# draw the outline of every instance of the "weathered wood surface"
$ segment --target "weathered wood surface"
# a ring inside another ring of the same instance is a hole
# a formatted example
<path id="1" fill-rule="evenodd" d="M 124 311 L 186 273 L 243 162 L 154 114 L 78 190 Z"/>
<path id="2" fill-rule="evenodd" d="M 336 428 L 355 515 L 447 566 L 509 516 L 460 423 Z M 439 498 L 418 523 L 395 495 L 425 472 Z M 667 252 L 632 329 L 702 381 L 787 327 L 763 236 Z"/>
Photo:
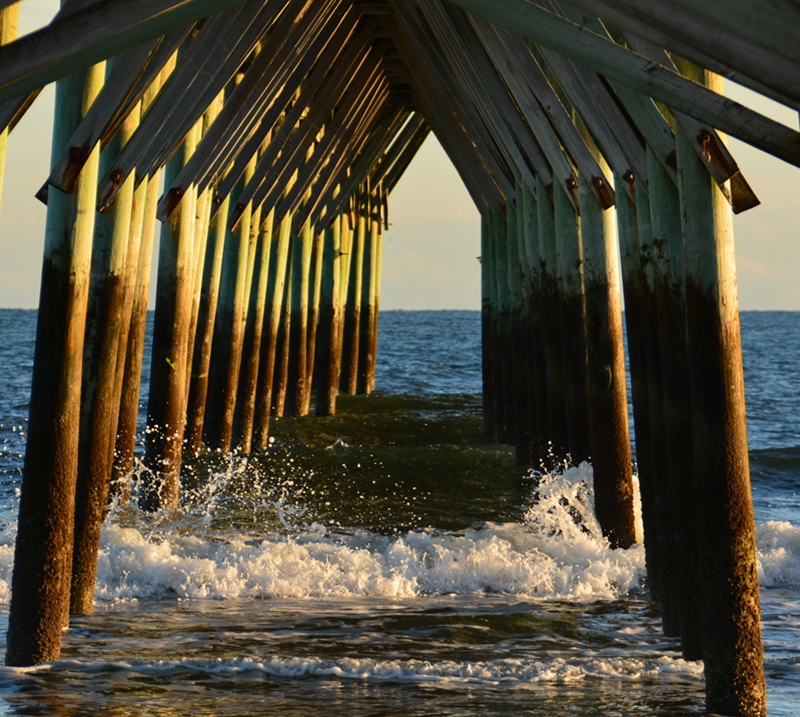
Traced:
<path id="1" fill-rule="evenodd" d="M 604 75 L 648 96 L 663 102 L 714 127 L 796 166 L 800 166 L 800 133 L 770 119 L 681 76 L 675 72 L 626 49 L 578 25 L 524 0 L 499 0 L 490 5 L 478 0 L 452 0 L 457 4 L 516 32 L 539 44 L 553 49 L 594 69 Z"/>

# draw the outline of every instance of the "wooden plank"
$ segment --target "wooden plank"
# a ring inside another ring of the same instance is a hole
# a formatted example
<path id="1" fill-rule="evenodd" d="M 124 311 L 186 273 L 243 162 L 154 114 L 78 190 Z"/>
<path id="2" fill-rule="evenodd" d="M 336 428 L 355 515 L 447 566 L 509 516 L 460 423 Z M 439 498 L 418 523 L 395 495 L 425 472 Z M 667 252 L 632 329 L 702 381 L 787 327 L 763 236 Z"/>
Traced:
<path id="1" fill-rule="evenodd" d="M 206 17 L 243 4 L 243 0 L 127 0 L 123 3 L 112 0 L 101 0 L 71 15 L 57 20 L 46 27 L 0 49 L 0 102 L 24 94 L 112 56 L 121 54 L 143 43 L 179 29 Z"/>
<path id="2" fill-rule="evenodd" d="M 722 188 L 727 180 L 737 177 L 731 186 L 737 189 L 728 194 L 732 204 L 733 212 L 737 214 L 757 206 L 761 203 L 744 177 L 736 161 L 714 128 L 694 118 L 670 108 L 675 120 L 685 134 L 711 175 Z M 627 39 L 632 48 L 641 54 L 672 68 L 680 71 L 666 51 L 628 33 Z M 689 75 L 691 79 L 699 79 Z"/>
<path id="3" fill-rule="evenodd" d="M 465 7 L 542 45 L 553 49 L 641 93 L 672 106 L 737 138 L 796 166 L 800 166 L 800 132 L 795 131 L 711 90 L 689 80 L 580 26 L 524 0 L 497 0 L 489 4 L 483 0 L 452 0 L 455 4 Z"/>
<path id="4" fill-rule="evenodd" d="M 605 176 L 594 157 L 567 114 L 538 65 L 519 36 L 504 30 L 495 31 L 495 27 L 481 18 L 475 18 L 476 29 L 519 106 L 534 129 L 543 148 L 551 147 L 548 157 L 563 155 L 557 132 L 580 171 L 591 178 L 591 187 L 605 209 L 615 204 L 613 185 Z M 572 167 L 567 163 L 568 174 L 560 177 L 564 186 L 569 191 L 575 177 Z M 551 158 L 551 163 L 555 171 L 556 164 Z"/>
<path id="5" fill-rule="evenodd" d="M 376 83 L 372 66 L 362 67 L 362 71 L 354 76 L 346 93 L 336 101 L 340 107 L 330 122 L 325 124 L 324 135 L 314 148 L 314 156 L 299 169 L 297 180 L 293 186 L 276 206 L 276 215 L 280 218 L 297 210 L 303 197 L 318 177 L 324 164 L 331 161 L 331 154 L 340 150 L 340 142 L 344 138 L 357 118 L 363 116 L 369 101 L 375 97 L 385 85 L 385 80 Z M 273 205 L 272 198 L 269 194 L 263 203 L 269 206 Z"/>
<path id="6" fill-rule="evenodd" d="M 320 124 L 332 110 L 343 87 L 349 82 L 351 69 L 359 66 L 368 58 L 360 41 L 349 48 L 341 64 L 330 77 L 330 64 L 320 62 L 304 86 L 300 98 L 288 114 L 259 161 L 252 179 L 243 190 L 231 212 L 229 225 L 234 226 L 241 208 L 253 199 L 257 207 L 281 179 L 288 181 L 286 174 L 291 174 L 301 161 L 311 132 L 311 142 L 319 130 Z M 301 116 L 310 105 L 309 115 L 301 121 Z M 315 96 L 319 91 L 321 95 L 315 101 Z M 338 45 L 331 49 L 338 51 Z M 313 124 L 315 116 L 318 124 Z"/>
<path id="7" fill-rule="evenodd" d="M 181 102 L 197 81 L 198 74 L 203 70 L 203 87 L 207 85 L 208 76 L 213 77 L 231 50 L 219 41 L 224 37 L 235 47 L 234 38 L 251 23 L 253 7 L 249 2 L 248 6 L 238 7 L 228 12 L 215 15 L 200 30 L 168 79 L 133 137 L 117 158 L 110 171 L 103 179 L 98 191 L 100 209 L 112 201 L 120 184 L 138 166 L 139 172 L 143 172 L 142 159 L 145 153 L 178 110 L 186 110 Z"/>
<path id="8" fill-rule="evenodd" d="M 502 201 L 502 195 L 495 179 L 476 145 L 470 141 L 465 129 L 443 97 L 442 91 L 417 52 L 401 29 L 393 22 L 388 22 L 386 26 L 394 44 L 398 49 L 408 72 L 409 81 L 415 96 L 415 100 L 456 168 L 477 207 L 485 207 L 484 196 L 498 202 Z"/>
<path id="9" fill-rule="evenodd" d="M 590 93 L 580 79 L 572 62 L 557 53 L 545 49 L 542 53 L 546 58 L 550 71 L 566 95 L 597 143 L 606 159 L 617 176 L 625 179 L 625 184 L 632 189 L 637 178 L 647 188 L 647 164 L 643 143 L 625 116 L 609 94 L 607 88 L 601 83 L 596 87 L 597 91 Z"/>
<path id="10" fill-rule="evenodd" d="M 800 111 L 800 79 L 796 64 L 787 61 L 745 39 L 717 25 L 711 33 L 708 24 L 698 22 L 698 18 L 673 2 L 632 0 L 570 0 L 570 4 L 610 22 L 617 27 L 635 34 L 760 93 Z"/>
<path id="11" fill-rule="evenodd" d="M 426 124 L 419 127 L 398 158 L 388 171 L 383 179 L 387 194 L 394 190 L 394 189 L 426 140 L 432 129 Z"/>
<path id="12" fill-rule="evenodd" d="M 309 68 L 316 56 L 306 59 L 297 49 L 320 52 L 325 49 L 325 41 L 319 42 L 321 34 L 309 46 L 307 34 L 312 31 L 316 15 L 308 11 L 300 20 L 287 27 L 285 23 L 292 19 L 287 15 L 274 30 L 275 42 L 269 42 L 256 59 L 229 98 L 219 116 L 201 142 L 199 150 L 178 176 L 172 186 L 166 189 L 159 205 L 159 219 L 171 215 L 182 191 L 191 184 L 205 185 L 211 172 L 220 171 L 228 154 L 226 150 L 235 139 L 237 129 L 255 121 L 259 111 L 287 78 L 284 72 L 302 68 Z M 277 100 L 268 109 L 257 136 L 249 146 L 252 151 L 237 164 L 235 172 L 230 172 L 223 182 L 224 190 L 216 193 L 215 204 L 219 205 L 244 172 L 244 168 L 260 145 L 262 140 L 270 132 L 290 97 L 292 87 L 296 86 L 300 78 L 295 78 L 281 93 Z M 324 57 L 332 62 L 338 49 L 334 46 L 325 51 Z M 340 24 L 336 32 L 347 34 L 351 29 Z M 336 16 L 338 22 L 342 20 L 343 13 Z"/>
<path id="13" fill-rule="evenodd" d="M 494 65 L 462 10 L 448 5 L 447 13 L 442 9 L 436 11 L 444 25 L 452 30 L 450 34 L 451 39 L 461 41 L 453 47 L 465 68 L 471 64 L 475 77 L 493 102 L 501 119 L 505 121 L 510 132 L 531 168 L 537 173 L 547 171 L 547 160 L 538 142 L 538 137 L 533 134 L 521 116 L 520 112 L 511 99 Z M 438 3 L 429 2 L 431 9 L 442 8 Z M 534 178 L 526 171 L 527 179 L 534 183 Z"/>
<path id="14" fill-rule="evenodd" d="M 486 86 L 482 86 L 469 60 L 468 54 L 461 43 L 458 35 L 439 5 L 427 0 L 416 0 L 430 26 L 432 32 L 439 44 L 442 53 L 453 69 L 459 82 L 453 89 L 460 87 L 465 104 L 471 104 L 486 126 L 494 142 L 506 159 L 515 177 L 530 183 L 535 182 L 534 176 L 525 160 L 519 146 L 512 135 L 496 105 L 487 95 Z M 542 161 L 538 163 L 541 172 L 546 163 Z M 509 196 L 513 195 L 513 188 L 509 188 Z"/>
<path id="15" fill-rule="evenodd" d="M 482 119 L 476 113 L 474 107 L 465 104 L 462 96 L 456 93 L 458 81 L 449 65 L 443 56 L 437 42 L 431 37 L 428 29 L 419 23 L 418 19 L 410 12 L 407 4 L 401 4 L 401 0 L 390 0 L 394 11 L 394 15 L 403 31 L 407 43 L 417 58 L 416 65 L 419 70 L 432 78 L 438 88 L 434 95 L 428 88 L 429 96 L 434 97 L 440 94 L 469 135 L 468 142 L 476 144 L 483 161 L 489 169 L 495 181 L 505 195 L 510 195 L 513 191 L 512 172 L 505 158 L 491 136 Z M 396 32 L 393 40 L 399 48 Z M 405 57 L 406 65 L 410 58 Z"/>
<path id="16" fill-rule="evenodd" d="M 182 108 L 172 113 L 157 137 L 148 147 L 137 166 L 137 174 L 149 174 L 165 164 L 177 149 L 185 136 L 211 105 L 230 80 L 239 74 L 258 44 L 270 30 L 283 6 L 276 0 L 271 0 L 252 17 L 246 12 L 248 5 L 243 6 L 239 33 L 233 27 L 227 36 L 219 38 L 215 50 L 220 49 L 222 59 L 220 63 L 206 60 L 182 99 Z M 221 50 L 226 47 L 230 50 L 226 53 Z"/>

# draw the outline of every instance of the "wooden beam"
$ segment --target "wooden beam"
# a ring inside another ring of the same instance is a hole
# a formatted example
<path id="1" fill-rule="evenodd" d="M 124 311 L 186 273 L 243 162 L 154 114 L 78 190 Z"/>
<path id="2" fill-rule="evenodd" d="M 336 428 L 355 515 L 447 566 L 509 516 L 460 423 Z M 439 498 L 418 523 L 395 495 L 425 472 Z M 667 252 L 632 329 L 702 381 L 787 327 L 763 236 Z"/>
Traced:
<path id="1" fill-rule="evenodd" d="M 46 27 L 0 49 L 0 101 L 25 94 L 91 65 L 214 14 L 243 4 L 243 0 L 127 0 L 123 3 L 113 0 L 100 0 L 73 14 L 56 20 Z"/>
<path id="2" fill-rule="evenodd" d="M 525 0 L 451 0 L 456 4 L 475 12 L 544 46 L 549 47 L 639 92 L 669 105 L 714 127 L 796 166 L 800 166 L 800 132 L 795 131 L 711 90 L 684 78 L 675 72 L 626 49 L 582 27 Z"/>
<path id="3" fill-rule="evenodd" d="M 800 75 L 795 64 L 785 60 L 744 38 L 716 25 L 709 32 L 709 23 L 699 21 L 698 17 L 669 0 L 569 0 L 569 4 L 608 21 L 620 29 L 631 32 L 734 81 L 800 111 Z"/>

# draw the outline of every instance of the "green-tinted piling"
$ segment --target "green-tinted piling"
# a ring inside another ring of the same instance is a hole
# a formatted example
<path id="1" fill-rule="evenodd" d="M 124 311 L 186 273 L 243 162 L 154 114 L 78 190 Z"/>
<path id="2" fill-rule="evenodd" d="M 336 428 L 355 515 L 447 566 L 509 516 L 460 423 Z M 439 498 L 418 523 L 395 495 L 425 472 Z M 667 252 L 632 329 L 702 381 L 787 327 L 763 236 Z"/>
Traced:
<path id="1" fill-rule="evenodd" d="M 324 257 L 324 232 L 315 230 L 312 262 L 311 283 L 309 289 L 309 316 L 306 369 L 307 381 L 307 391 L 305 397 L 305 414 L 310 412 L 311 397 L 315 387 L 314 383 L 316 374 L 315 368 L 317 357 L 317 339 L 321 306 L 323 261 Z"/>
<path id="2" fill-rule="evenodd" d="M 370 394 L 374 391 L 376 358 L 376 339 L 374 332 L 376 328 L 379 261 L 380 227 L 379 201 L 377 195 L 370 195 L 368 207 L 368 239 L 364 251 L 360 324 L 357 394 Z"/>
<path id="3" fill-rule="evenodd" d="M 492 438 L 495 434 L 495 397 L 493 347 L 493 327 L 492 276 L 491 253 L 488 220 L 487 213 L 481 213 L 481 331 L 483 420 L 483 432 L 485 436 Z"/>
<path id="4" fill-rule="evenodd" d="M 307 414 L 306 401 L 310 378 L 307 374 L 310 271 L 314 241 L 314 227 L 307 223 L 294 239 L 292 248 L 291 269 L 289 340 L 289 357 L 286 399 L 284 411 L 285 415 L 303 416 Z"/>
<path id="5" fill-rule="evenodd" d="M 212 349 L 203 439 L 208 448 L 226 453 L 231 449 L 234 415 L 241 362 L 246 298 L 245 292 L 247 280 L 252 212 L 252 205 L 248 203 L 242 212 L 240 220 L 235 229 L 226 233 L 221 277 Z M 239 180 L 234 196 L 240 193 L 254 168 L 254 162 L 250 162 L 246 176 Z"/>
<path id="6" fill-rule="evenodd" d="M 69 607 L 74 521 L 74 507 L 78 460 L 81 384 L 84 335 L 88 297 L 100 147 L 95 147 L 69 195 L 50 186 L 27 438 L 10 601 L 6 665 L 25 666 L 59 659 L 62 627 Z M 56 83 L 56 113 L 51 157 L 56 161 L 102 86 L 105 69 L 100 65 Z"/>
<path id="7" fill-rule="evenodd" d="M 592 447 L 591 451 L 595 494 L 595 511 L 603 533 L 612 547 L 628 548 L 636 542 L 633 502 L 632 468 L 626 390 L 626 382 L 618 253 L 613 211 L 603 209 L 590 184 L 581 176 L 579 191 L 584 272 L 588 374 Z"/>
<path id="8" fill-rule="evenodd" d="M 760 623 L 760 609 L 754 522 L 750 481 L 741 344 L 731 207 L 680 129 L 676 135 L 682 223 L 685 246 L 689 360 L 693 414 L 693 451 L 695 470 L 695 496 L 702 589 L 703 631 L 707 712 L 756 717 L 766 716 L 766 693 Z"/>
<path id="9" fill-rule="evenodd" d="M 357 392 L 359 348 L 363 287 L 363 270 L 368 236 L 366 200 L 365 192 L 359 191 L 356 198 L 356 223 L 352 236 L 351 252 L 347 299 L 345 310 L 342 358 L 341 391 L 354 396 Z"/>
<path id="10" fill-rule="evenodd" d="M 666 427 L 661 362 L 659 322 L 656 293 L 655 261 L 653 255 L 653 238 L 650 197 L 639 190 L 638 195 L 643 195 L 637 203 L 639 242 L 645 281 L 645 300 L 642 307 L 646 313 L 645 332 L 647 363 L 650 449 L 658 563 L 658 576 L 656 590 L 650 589 L 660 603 L 663 629 L 665 634 L 672 637 L 680 637 L 679 601 L 676 574 L 676 561 L 672 523 L 666 444 Z"/>
<path id="11" fill-rule="evenodd" d="M 139 252 L 136 269 L 125 358 L 122 380 L 114 465 L 112 473 L 112 488 L 122 502 L 126 502 L 130 496 L 130 483 L 128 479 L 133 470 L 138 424 L 141 374 L 146 334 L 147 313 L 159 189 L 161 169 L 150 178 L 144 178 L 135 193 L 131 232 L 132 238 L 140 236 Z M 161 86 L 160 77 L 151 84 L 145 93 L 142 102 L 142 112 L 151 105 Z"/>
<path id="12" fill-rule="evenodd" d="M 508 342 L 511 357 L 512 395 L 516 464 L 522 466 L 530 466 L 532 462 L 532 453 L 528 389 L 528 353 L 525 326 L 524 304 L 522 292 L 522 276 L 520 262 L 520 242 L 516 198 L 511 198 L 506 205 L 506 251 L 509 294 L 508 327 Z"/>
<path id="13" fill-rule="evenodd" d="M 340 266 L 343 260 L 341 253 L 342 215 L 335 219 L 332 225 L 323 232 L 323 248 L 322 277 L 319 322 L 315 366 L 315 412 L 317 416 L 335 416 L 341 363 L 340 345 L 338 339 L 340 333 L 341 309 L 340 305 L 341 277 Z"/>
<path id="14" fill-rule="evenodd" d="M 674 549 L 680 560 L 675 572 L 678 590 L 680 630 L 684 658 L 694 660 L 702 658 L 702 631 L 696 526 L 694 516 L 694 468 L 692 456 L 692 404 L 688 360 L 684 246 L 681 224 L 681 212 L 678 187 L 650 151 L 648 155 L 648 168 L 653 239 L 652 250 L 655 274 L 663 392 L 666 448 Z"/>
<path id="15" fill-rule="evenodd" d="M 280 417 L 284 416 L 289 380 L 290 341 L 291 331 L 292 309 L 291 295 L 293 279 L 294 262 L 292 260 L 292 254 L 294 246 L 299 240 L 297 236 L 291 235 L 285 275 L 285 284 L 281 301 L 280 324 L 277 334 L 275 365 L 272 386 L 271 416 Z"/>
<path id="16" fill-rule="evenodd" d="M 526 295 L 528 322 L 528 339 L 530 351 L 530 358 L 528 370 L 529 388 L 532 400 L 530 407 L 532 418 L 532 426 L 535 426 L 534 441 L 534 460 L 538 468 L 548 457 L 548 416 L 546 362 L 543 334 L 542 281 L 537 201 L 528 185 L 522 184 L 523 209 L 518 214 L 522 219 L 523 234 L 524 238 L 523 255 L 527 268 L 525 273 L 527 285 Z"/>
<path id="17" fill-rule="evenodd" d="M 636 203 L 623 191 L 617 193 L 617 218 L 620 246 L 622 277 L 626 308 L 625 312 L 631 381 L 635 442 L 635 452 L 642 511 L 648 589 L 654 599 L 658 599 L 658 537 L 656 532 L 652 460 L 648 400 L 647 345 L 646 339 L 647 325 L 646 304 L 648 300 L 639 242 L 637 203 L 642 202 L 649 213 L 649 200 L 641 184 L 636 182 Z M 625 180 L 617 177 L 617 187 Z"/>
<path id="18" fill-rule="evenodd" d="M 495 360 L 498 370 L 499 385 L 503 388 L 498 393 L 498 411 L 502 411 L 502 420 L 498 442 L 514 446 L 516 437 L 514 389 L 513 358 L 511 347 L 511 335 L 510 320 L 511 304 L 508 267 L 509 261 L 507 222 L 507 206 L 495 208 L 490 226 L 492 233 L 492 263 L 495 269 L 497 317 L 495 340 Z"/>
<path id="19" fill-rule="evenodd" d="M 566 193 L 566 189 L 554 183 L 554 210 L 557 247 L 559 284 L 561 289 L 561 324 L 562 352 L 570 460 L 576 465 L 590 458 L 591 452 L 585 312 L 585 300 L 583 276 L 583 262 L 580 231 L 580 220 Z"/>
<path id="20" fill-rule="evenodd" d="M 261 230 L 255 255 L 256 271 L 250 292 L 250 303 L 247 315 L 243 348 L 243 356 L 239 379 L 239 386 L 234 427 L 234 442 L 236 450 L 244 454 L 249 454 L 252 447 L 253 429 L 256 404 L 262 341 L 264 333 L 265 315 L 268 284 L 272 254 L 272 235 L 274 216 L 274 210 L 270 210 Z"/>
<path id="21" fill-rule="evenodd" d="M 128 261 L 134 193 L 134 179 L 131 175 L 122 185 L 113 203 L 95 219 L 90 289 L 84 349 L 84 363 L 82 383 L 79 468 L 76 490 L 75 525 L 70 613 L 84 615 L 92 614 L 101 526 L 107 510 L 119 411 L 119 396 L 116 390 L 118 358 L 123 357 L 127 348 L 126 291 L 130 283 L 125 270 L 136 270 Z M 102 153 L 100 163 L 101 173 L 107 172 L 112 162 L 138 125 L 139 115 L 137 110 L 128 117 L 121 131 Z"/>
<path id="22" fill-rule="evenodd" d="M 189 359 L 188 335 L 191 316 L 191 294 L 194 276 L 192 259 L 196 214 L 197 189 L 193 185 L 182 195 L 177 209 L 161 228 L 148 405 L 147 432 L 145 438 L 145 471 L 141 480 L 140 505 L 144 510 L 175 509 L 179 506 L 180 481 L 186 409 L 186 363 Z M 187 135 L 182 145 L 165 167 L 165 186 L 171 186 L 184 164 L 194 151 L 197 141 L 198 129 L 197 124 Z"/>
<path id="23" fill-rule="evenodd" d="M 185 449 L 189 455 L 196 456 L 201 450 L 205 419 L 205 414 L 214 334 L 216 323 L 219 291 L 227 230 L 226 223 L 230 201 L 227 197 L 222 203 L 216 215 L 210 222 L 203 266 L 203 274 L 198 309 L 197 322 L 192 353 L 192 366 L 187 407 L 187 423 L 185 433 Z"/>
<path id="24" fill-rule="evenodd" d="M 284 300 L 293 215 L 289 214 L 282 219 L 277 229 L 277 241 L 272 240 L 270 257 L 263 334 L 260 352 L 252 449 L 258 451 L 265 450 L 268 444 L 270 418 L 273 402 L 273 390 L 279 334 L 284 307 Z"/>
<path id="25" fill-rule="evenodd" d="M 555 220 L 553 199 L 542 182 L 537 177 L 537 219 L 541 276 L 541 334 L 545 365 L 547 405 L 547 431 L 542 435 L 547 444 L 551 463 L 564 461 L 569 450 L 569 439 L 566 406 L 566 378 L 561 335 L 562 329 L 560 318 L 562 295 L 558 270 L 558 256 L 555 229 Z"/>

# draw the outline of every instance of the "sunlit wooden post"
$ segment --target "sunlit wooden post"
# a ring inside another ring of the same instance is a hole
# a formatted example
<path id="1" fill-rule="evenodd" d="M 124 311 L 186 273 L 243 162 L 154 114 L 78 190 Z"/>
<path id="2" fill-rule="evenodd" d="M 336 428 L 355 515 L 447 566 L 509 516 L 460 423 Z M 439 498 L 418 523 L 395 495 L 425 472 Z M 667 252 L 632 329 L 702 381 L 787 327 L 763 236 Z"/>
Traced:
<path id="1" fill-rule="evenodd" d="M 75 485 L 77 480 L 83 347 L 88 297 L 100 146 L 93 149 L 70 194 L 49 187 L 45 243 L 25 459 L 12 583 L 6 665 L 26 666 L 60 658 L 61 632 L 69 607 L 74 526 Z M 57 83 L 52 157 L 55 163 L 103 84 L 104 68 L 101 64 Z"/>
<path id="2" fill-rule="evenodd" d="M 217 314 L 219 291 L 227 230 L 226 223 L 230 201 L 227 197 L 222 202 L 216 215 L 210 223 L 208 231 L 194 342 L 192 349 L 192 368 L 189 385 L 189 393 L 187 407 L 187 422 L 185 434 L 185 450 L 191 455 L 196 456 L 201 448 L 204 427 L 213 342 Z"/>
<path id="3" fill-rule="evenodd" d="M 242 366 L 240 372 L 234 436 L 235 448 L 244 455 L 250 453 L 253 434 L 253 423 L 255 415 L 262 341 L 264 336 L 265 316 L 272 249 L 274 210 L 270 210 L 261 229 L 255 257 L 256 273 L 250 292 L 250 301 L 245 330 Z"/>
<path id="4" fill-rule="evenodd" d="M 292 214 L 288 214 L 281 221 L 277 230 L 277 241 L 272 241 L 264 318 L 264 333 L 260 351 L 258 381 L 252 450 L 264 450 L 268 445 L 270 419 L 273 403 L 274 377 L 278 356 L 278 341 L 284 307 L 284 301 L 288 270 L 288 261 L 291 239 Z"/>
<path id="5" fill-rule="evenodd" d="M 617 218 L 620 246 L 622 277 L 625 300 L 625 315 L 630 366 L 635 438 L 636 461 L 641 499 L 647 574 L 647 586 L 652 599 L 658 600 L 658 540 L 655 510 L 648 396 L 647 333 L 648 325 L 646 310 L 648 299 L 639 241 L 638 206 L 641 201 L 644 210 L 649 214 L 649 199 L 638 181 L 635 186 L 636 203 L 623 191 L 617 193 Z M 627 180 L 617 177 L 617 185 Z"/>
<path id="6" fill-rule="evenodd" d="M 694 467 L 692 453 L 692 404 L 688 361 L 684 247 L 681 224 L 680 200 L 675 182 L 650 153 L 648 168 L 650 184 L 650 201 L 653 236 L 652 251 L 660 343 L 660 361 L 663 392 L 665 438 L 670 511 L 675 553 L 681 559 L 675 569 L 678 615 L 683 653 L 687 659 L 700 659 L 702 655 L 702 631 L 696 529 L 694 517 Z"/>
<path id="7" fill-rule="evenodd" d="M 731 207 L 682 132 L 676 132 L 682 225 L 685 245 L 686 297 L 688 321 L 688 350 L 693 416 L 693 454 L 695 469 L 695 496 L 702 591 L 703 645 L 706 685 L 706 708 L 710 712 L 758 717 L 766 714 L 766 692 L 760 622 L 760 603 L 756 556 L 755 529 L 750 481 L 744 385 Z M 721 91 L 722 79 L 700 71 L 698 79 Z"/>
<path id="8" fill-rule="evenodd" d="M 134 177 L 130 176 L 123 184 L 113 204 L 95 219 L 91 276 L 84 351 L 84 368 L 82 384 L 79 467 L 76 496 L 74 550 L 70 613 L 90 615 L 93 611 L 94 595 L 101 526 L 107 510 L 119 411 L 119 396 L 116 391 L 118 361 L 126 353 L 128 328 L 125 324 L 126 289 L 131 282 L 125 272 L 135 272 L 136 264 L 128 261 L 134 193 Z M 124 124 L 121 131 L 100 156 L 101 176 L 108 171 L 110 164 L 138 126 L 140 113 L 138 106 Z"/>
<path id="9" fill-rule="evenodd" d="M 343 260 L 341 248 L 342 216 L 340 215 L 334 221 L 331 227 L 325 229 L 323 233 L 323 257 L 321 299 L 315 366 L 316 397 L 315 406 L 316 415 L 321 416 L 335 415 L 336 410 L 336 398 L 338 394 L 341 355 L 339 349 L 338 337 L 340 333 L 341 308 L 340 304 L 341 264 Z"/>
<path id="10" fill-rule="evenodd" d="M 619 263 L 613 209 L 604 210 L 588 181 L 581 175 L 579 190 L 585 290 L 587 352 L 593 471 L 595 496 L 595 511 L 603 532 L 613 547 L 629 547 L 636 542 L 634 518 L 632 473 L 622 323 L 621 295 L 618 276 Z"/>
<path id="11" fill-rule="evenodd" d="M 148 420 L 145 444 L 145 472 L 142 477 L 140 504 L 145 510 L 172 509 L 178 508 L 186 407 L 186 363 L 189 359 L 188 335 L 191 316 L 191 291 L 194 275 L 192 261 L 194 234 L 196 222 L 196 186 L 183 193 L 176 210 L 161 228 L 150 378 L 150 393 L 148 401 Z M 198 129 L 197 125 L 190 130 L 181 147 L 166 166 L 165 183 L 170 186 L 196 147 Z"/>
<path id="12" fill-rule="evenodd" d="M 252 211 L 252 206 L 249 202 L 243 209 L 236 228 L 226 232 L 220 285 L 209 373 L 209 383 L 206 404 L 203 436 L 204 442 L 210 449 L 227 453 L 231 447 L 235 407 L 242 353 L 248 260 Z M 232 195 L 239 195 L 255 169 L 255 158 L 249 165 L 244 177 L 239 182 Z"/>

